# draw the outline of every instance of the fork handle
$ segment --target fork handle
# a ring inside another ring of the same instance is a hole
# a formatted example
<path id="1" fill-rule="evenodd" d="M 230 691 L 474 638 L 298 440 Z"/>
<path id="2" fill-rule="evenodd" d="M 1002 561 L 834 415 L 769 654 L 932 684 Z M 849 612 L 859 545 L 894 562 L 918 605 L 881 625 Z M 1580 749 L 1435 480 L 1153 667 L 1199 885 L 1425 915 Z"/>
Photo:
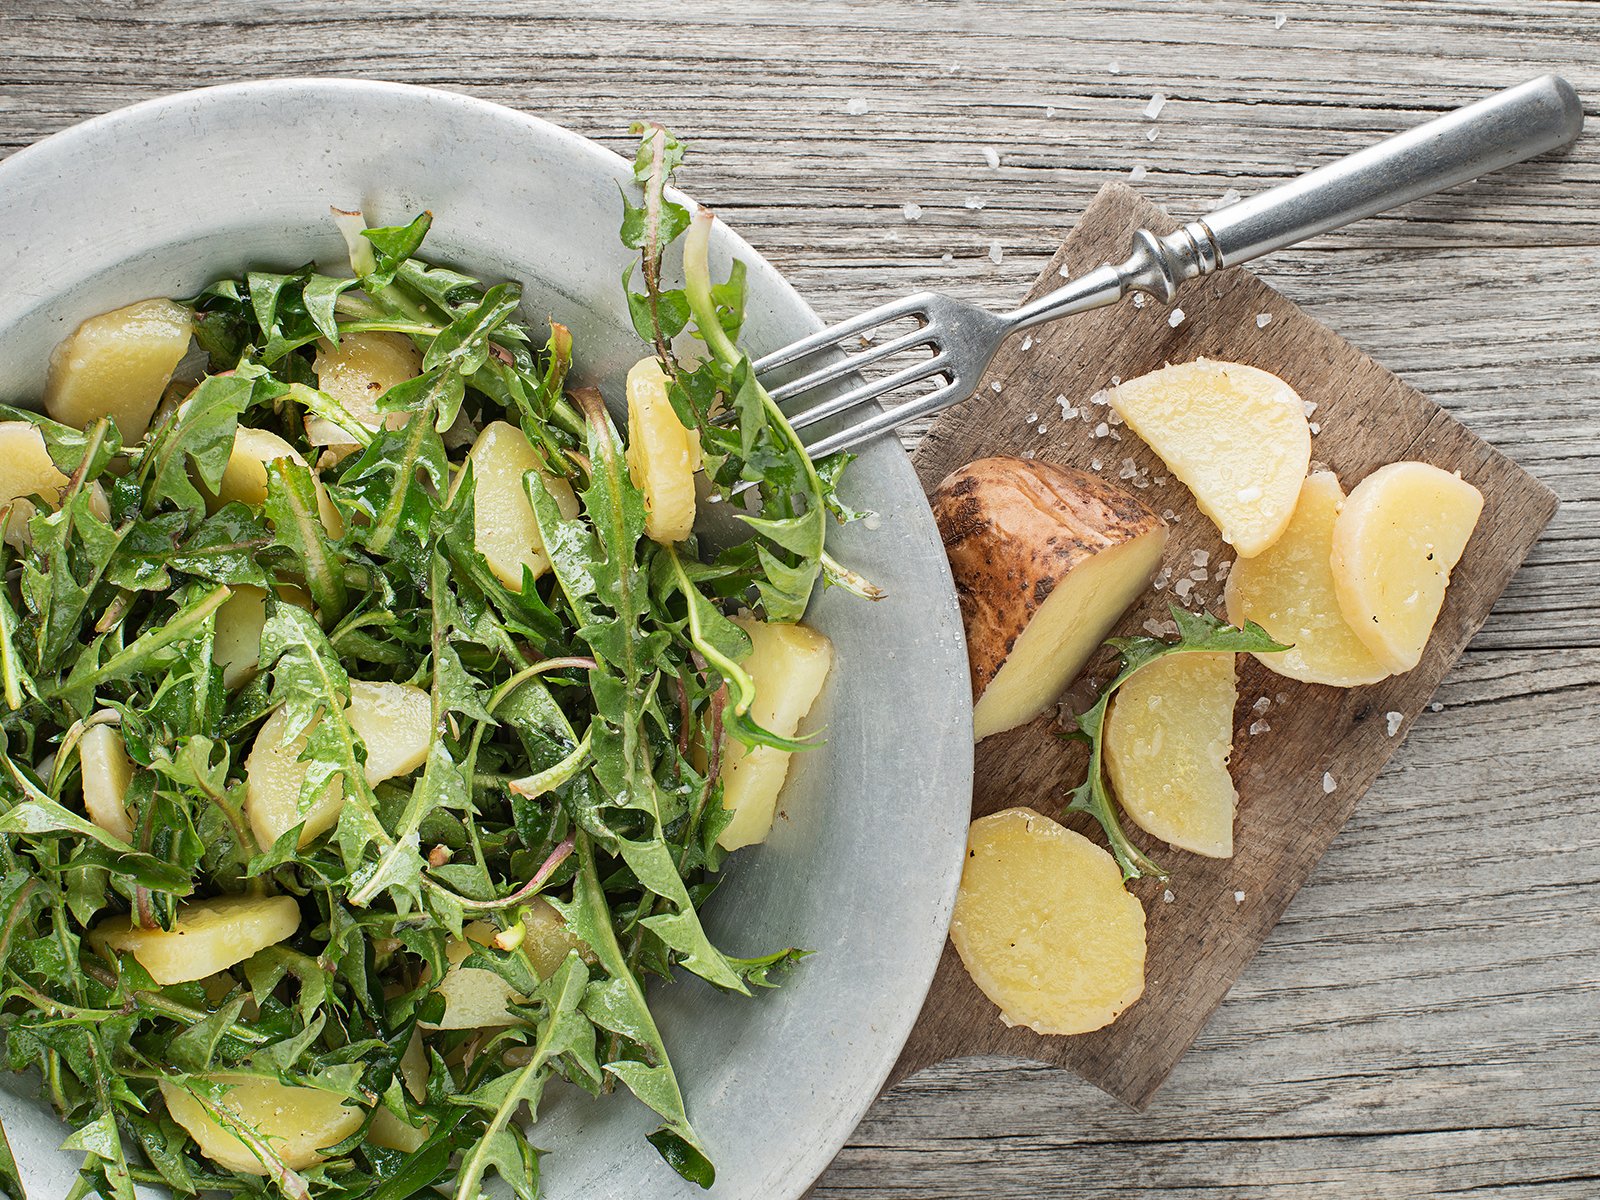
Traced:
<path id="1" fill-rule="evenodd" d="M 1570 143 L 1578 136 L 1583 124 L 1582 104 L 1571 84 L 1556 75 L 1546 75 L 1495 94 L 1191 222 L 1163 238 L 1142 229 L 1135 234 L 1133 253 L 1123 265 L 1098 268 L 1006 317 L 1009 332 L 1115 301 L 1130 290 L 1144 291 L 1170 304 L 1182 282 L 1246 261 Z"/>

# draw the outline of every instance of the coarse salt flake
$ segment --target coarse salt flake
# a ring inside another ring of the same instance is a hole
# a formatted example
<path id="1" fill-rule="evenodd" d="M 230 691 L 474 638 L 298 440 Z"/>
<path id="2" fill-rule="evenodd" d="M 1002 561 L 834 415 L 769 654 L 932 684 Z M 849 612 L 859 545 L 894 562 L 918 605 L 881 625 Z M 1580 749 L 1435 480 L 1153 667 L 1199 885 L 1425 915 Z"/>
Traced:
<path id="1" fill-rule="evenodd" d="M 1142 113 L 1147 119 L 1154 120 L 1159 117 L 1167 101 L 1164 94 L 1155 92 Z"/>
<path id="2" fill-rule="evenodd" d="M 1336 790 L 1337 784 L 1331 772 L 1325 772 L 1322 779 L 1322 787 L 1325 794 L 1330 794 Z"/>
<path id="3" fill-rule="evenodd" d="M 991 381 L 990 386 L 991 389 L 994 393 L 999 394 L 1003 391 L 1003 384 L 997 380 L 995 381 Z"/>
<path id="4" fill-rule="evenodd" d="M 1232 893 L 1236 904 L 1242 904 L 1246 897 L 1246 893 L 1242 890 L 1236 890 Z"/>
<path id="5" fill-rule="evenodd" d="M 1174 593 L 1182 600 L 1187 598 L 1194 586 L 1194 581 L 1184 578 L 1177 581 L 1173 586 Z"/>
<path id="6" fill-rule="evenodd" d="M 1145 294 L 1141 292 L 1135 292 L 1132 298 L 1133 305 L 1137 309 L 1142 309 L 1146 302 L 1147 298 Z"/>
<path id="7" fill-rule="evenodd" d="M 1031 334 L 1025 336 L 1023 341 L 1020 346 L 1020 350 L 1025 352 L 1031 349 L 1033 344 L 1033 338 Z"/>
<path id="8" fill-rule="evenodd" d="M 851 115 L 863 115 L 869 111 L 869 104 L 865 99 L 858 97 L 849 100 L 846 106 L 846 111 Z"/>
<path id="9" fill-rule="evenodd" d="M 1029 412 L 1025 419 L 1027 424 L 1035 424 L 1038 420 L 1038 412 Z"/>
<path id="10" fill-rule="evenodd" d="M 916 221 L 920 219 L 923 211 L 920 205 L 913 202 L 906 202 L 903 207 L 903 215 L 907 221 Z"/>
<path id="11" fill-rule="evenodd" d="M 1263 714 L 1269 710 L 1272 702 L 1268 696 L 1261 696 L 1252 704 L 1252 711 L 1259 714 Z"/>
<path id="12" fill-rule="evenodd" d="M 1146 178 L 1149 169 L 1143 164 L 1137 164 L 1129 171 L 1129 177 L 1132 182 L 1139 182 Z"/>
<path id="13" fill-rule="evenodd" d="M 1308 424 L 1310 432 L 1314 435 L 1319 435 L 1321 431 L 1320 423 L 1316 422 L 1312 422 Z"/>
<path id="14" fill-rule="evenodd" d="M 1176 307 L 1170 313 L 1168 319 L 1168 323 L 1170 327 L 1175 328 L 1182 323 L 1186 315 L 1181 307 Z"/>
<path id="15" fill-rule="evenodd" d="M 1104 438 L 1110 433 L 1109 426 L 1102 420 L 1095 428 L 1093 432 L 1093 436 L 1098 439 Z"/>
<path id="16" fill-rule="evenodd" d="M 1429 704 L 1429 710 L 1436 713 L 1442 711 L 1443 707 L 1442 702 L 1434 701 Z"/>
<path id="17" fill-rule="evenodd" d="M 1398 711 L 1390 711 L 1385 714 L 1387 736 L 1392 737 L 1396 736 L 1404 719 L 1403 713 Z"/>
<path id="18" fill-rule="evenodd" d="M 1197 582 L 1205 582 L 1209 580 L 1209 573 L 1205 568 L 1201 567 L 1193 568 L 1189 573 L 1189 578 Z"/>
<path id="19" fill-rule="evenodd" d="M 1106 70 L 1113 75 L 1121 73 L 1121 65 L 1116 61 L 1112 61 L 1107 64 Z"/>
<path id="20" fill-rule="evenodd" d="M 1169 888 L 1163 891 L 1162 899 L 1164 903 L 1172 903 L 1175 899 L 1175 895 Z"/>
<path id="21" fill-rule="evenodd" d="M 948 263 L 953 262 L 954 257 L 953 252 L 947 251 L 941 255 L 941 262 Z"/>
<path id="22" fill-rule="evenodd" d="M 1308 418 L 1313 416 L 1318 406 L 1317 402 L 1302 400 L 1304 415 Z"/>
<path id="23" fill-rule="evenodd" d="M 1146 140 L 1153 142 L 1158 136 L 1157 130 L 1155 127 L 1151 127 L 1145 132 Z"/>
<path id="24" fill-rule="evenodd" d="M 1280 14 L 1275 15 L 1273 22 L 1275 29 L 1283 29 L 1287 20 L 1286 14 Z"/>
<path id="25" fill-rule="evenodd" d="M 1102 460 L 1098 458 L 1091 459 L 1091 469 L 1096 472 L 1100 471 L 1102 468 Z"/>
<path id="26" fill-rule="evenodd" d="M 967 197 L 964 202 L 965 207 L 972 210 L 982 210 L 986 204 L 986 200 L 979 197 Z"/>
<path id="27" fill-rule="evenodd" d="M 1265 718 L 1254 721 L 1249 727 L 1247 732 L 1251 736 L 1256 736 L 1270 731 L 1271 727 L 1269 722 Z"/>
<path id="28" fill-rule="evenodd" d="M 1003 256 L 1003 250 L 1001 244 L 997 241 L 990 243 L 988 253 L 988 257 L 992 263 L 998 264 L 1001 263 Z"/>
<path id="29" fill-rule="evenodd" d="M 1203 567 L 1209 565 L 1210 553 L 1208 550 L 1200 549 L 1191 550 L 1191 560 L 1196 567 Z"/>
<path id="30" fill-rule="evenodd" d="M 1257 315 L 1255 319 L 1258 328 L 1265 328 L 1272 322 L 1272 314 L 1264 312 Z"/>
<path id="31" fill-rule="evenodd" d="M 1000 164 L 1000 157 L 997 151 L 992 147 L 986 146 L 982 148 L 983 156 L 988 166 L 992 169 L 998 168 Z"/>

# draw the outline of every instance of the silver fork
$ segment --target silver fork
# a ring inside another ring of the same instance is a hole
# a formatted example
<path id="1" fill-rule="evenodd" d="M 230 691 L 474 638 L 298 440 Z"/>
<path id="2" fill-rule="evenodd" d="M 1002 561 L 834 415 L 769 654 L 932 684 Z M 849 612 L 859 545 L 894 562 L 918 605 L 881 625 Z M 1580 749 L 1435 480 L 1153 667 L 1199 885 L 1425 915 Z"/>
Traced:
<path id="1" fill-rule="evenodd" d="M 1583 128 L 1582 102 L 1567 80 L 1550 74 L 1503 91 L 1207 215 L 1164 237 L 1137 230 L 1126 262 L 1101 267 L 1012 312 L 1000 315 L 941 294 L 925 291 L 868 311 L 767 355 L 753 365 L 761 377 L 832 351 L 836 356 L 794 378 L 768 385 L 775 401 L 810 400 L 789 415 L 797 429 L 860 409 L 910 386 L 932 380 L 936 386 L 887 411 L 871 409 L 850 424 L 807 444 L 814 457 L 849 448 L 912 420 L 938 412 L 973 395 L 999 346 L 1011 335 L 1041 323 L 1113 303 L 1134 290 L 1170 303 L 1184 283 L 1570 143 Z M 827 397 L 822 391 L 872 364 L 889 364 L 915 350 L 923 356 L 883 376 Z M 910 318 L 919 326 L 852 354 L 838 355 L 847 340 L 870 337 Z"/>

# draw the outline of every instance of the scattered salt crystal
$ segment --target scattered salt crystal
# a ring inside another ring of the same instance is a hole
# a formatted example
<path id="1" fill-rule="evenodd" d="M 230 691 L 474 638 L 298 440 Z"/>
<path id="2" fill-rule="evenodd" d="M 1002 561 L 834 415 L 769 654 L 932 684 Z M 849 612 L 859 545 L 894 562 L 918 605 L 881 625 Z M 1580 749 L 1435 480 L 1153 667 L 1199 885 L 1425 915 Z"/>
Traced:
<path id="1" fill-rule="evenodd" d="M 1257 315 L 1256 322 L 1258 328 L 1264 328 L 1270 324 L 1272 320 L 1272 314 L 1263 312 Z"/>
<path id="2" fill-rule="evenodd" d="M 851 115 L 863 115 L 869 111 L 869 104 L 865 99 L 857 97 L 849 100 L 846 106 L 846 111 Z"/>
<path id="3" fill-rule="evenodd" d="M 1250 503 L 1260 499 L 1263 493 L 1261 487 L 1252 485 L 1252 486 L 1241 489 L 1237 492 L 1237 497 L 1240 503 Z"/>
<path id="4" fill-rule="evenodd" d="M 1098 458 L 1091 459 L 1091 469 L 1097 472 L 1102 469 L 1102 461 Z"/>
<path id="5" fill-rule="evenodd" d="M 1163 567 L 1157 573 L 1152 582 L 1154 590 L 1160 591 L 1165 589 L 1170 581 L 1171 577 L 1171 572 L 1170 568 Z"/>
<path id="6" fill-rule="evenodd" d="M 1003 390 L 1003 384 L 997 380 L 995 381 L 991 381 L 990 386 L 991 390 L 996 394 L 1000 394 Z"/>
<path id="7" fill-rule="evenodd" d="M 1191 550 L 1191 560 L 1195 566 L 1201 567 L 1209 565 L 1210 556 L 1210 552 L 1203 549 Z"/>
<path id="8" fill-rule="evenodd" d="M 1132 479 L 1138 474 L 1138 467 L 1129 459 L 1124 459 L 1119 472 L 1119 479 Z"/>
<path id="9" fill-rule="evenodd" d="M 965 207 L 972 210 L 982 210 L 986 204 L 986 200 L 979 197 L 968 197 L 964 202 Z"/>
<path id="10" fill-rule="evenodd" d="M 1155 92 L 1143 111 L 1143 115 L 1150 120 L 1155 120 L 1159 117 L 1166 103 L 1166 98 L 1161 92 Z"/>
<path id="11" fill-rule="evenodd" d="M 1321 431 L 1320 423 L 1316 422 L 1311 422 L 1309 425 L 1310 432 L 1315 435 L 1319 435 Z"/>
<path id="12" fill-rule="evenodd" d="M 1133 304 L 1135 308 L 1140 308 L 1144 307 L 1147 298 L 1143 292 L 1135 292 L 1132 299 Z"/>
<path id="13" fill-rule="evenodd" d="M 1038 421 L 1038 412 L 1029 412 L 1026 417 L 1026 423 L 1033 424 Z"/>
<path id="14" fill-rule="evenodd" d="M 1118 426 L 1123 424 L 1123 418 L 1113 409 L 1107 417 L 1109 423 L 1114 427 Z"/>
<path id="15" fill-rule="evenodd" d="M 1120 375 L 1113 375 L 1110 382 L 1113 387 L 1120 385 L 1122 381 Z"/>
<path id="16" fill-rule="evenodd" d="M 1038 428 L 1038 432 L 1041 436 L 1047 432 L 1047 427 L 1045 424 L 1041 423 Z"/>
<path id="17" fill-rule="evenodd" d="M 1136 164 L 1130 171 L 1129 175 L 1131 182 L 1139 182 L 1146 178 L 1149 169 L 1143 164 Z"/>
<path id="18" fill-rule="evenodd" d="M 1185 315 L 1184 310 L 1180 307 L 1175 307 L 1169 315 L 1168 322 L 1170 327 L 1175 328 L 1185 319 Z"/>
<path id="19" fill-rule="evenodd" d="M 1105 389 L 1099 389 L 1091 394 L 1088 399 L 1088 402 L 1093 405 L 1103 406 L 1109 403 L 1109 392 Z"/>
<path id="20" fill-rule="evenodd" d="M 1264 719 L 1258 719 L 1251 724 L 1248 728 L 1248 735 L 1255 736 L 1270 731 L 1271 727 L 1268 721 Z"/>
<path id="21" fill-rule="evenodd" d="M 1304 413 L 1307 418 L 1313 416 L 1318 406 L 1317 402 L 1307 401 L 1302 401 Z"/>
<path id="22" fill-rule="evenodd" d="M 1147 130 L 1145 135 L 1147 140 L 1153 142 L 1157 137 L 1157 131 L 1155 127 L 1152 127 Z"/>
<path id="23" fill-rule="evenodd" d="M 1216 200 L 1211 203 L 1210 210 L 1212 211 L 1229 206 L 1236 203 L 1242 198 L 1240 193 L 1235 189 L 1229 188 Z"/>
<path id="24" fill-rule="evenodd" d="M 1390 711 L 1385 714 L 1387 736 L 1394 737 L 1397 733 L 1403 721 L 1403 713 L 1396 711 Z"/>
<path id="25" fill-rule="evenodd" d="M 1161 632 L 1161 623 L 1154 618 L 1148 618 L 1141 624 L 1145 632 L 1152 636 L 1160 636 Z"/>
<path id="26" fill-rule="evenodd" d="M 953 252 L 946 251 L 941 257 L 941 262 L 948 263 L 953 262 Z"/>
<path id="27" fill-rule="evenodd" d="M 1172 903 L 1175 899 L 1175 895 L 1169 888 L 1163 891 L 1162 899 L 1164 903 Z"/>
<path id="28" fill-rule="evenodd" d="M 1161 514 L 1162 518 L 1167 521 L 1172 522 L 1176 521 L 1177 517 L 1174 511 L 1170 508 L 1164 508 Z"/>
<path id="29" fill-rule="evenodd" d="M 1031 349 L 1033 344 L 1033 339 L 1031 334 L 1026 336 L 1020 346 L 1020 350 L 1025 352 Z"/>
<path id="30" fill-rule="evenodd" d="M 1194 581 L 1186 578 L 1177 580 L 1173 587 L 1174 593 L 1178 596 L 1180 600 L 1186 599 L 1194 586 Z"/>
<path id="31" fill-rule="evenodd" d="M 1242 890 L 1234 890 L 1233 895 L 1236 904 L 1242 904 L 1246 897 L 1246 893 Z"/>
<path id="32" fill-rule="evenodd" d="M 1046 106 L 1046 119 L 1053 119 L 1057 113 L 1053 106 Z"/>
<path id="33" fill-rule="evenodd" d="M 1000 158 L 998 153 L 993 147 L 985 146 L 982 150 L 983 156 L 988 166 L 992 169 L 998 168 L 1000 164 Z"/>
<path id="34" fill-rule="evenodd" d="M 1231 560 L 1218 563 L 1215 574 L 1217 581 L 1220 582 L 1226 578 L 1233 564 Z"/>
<path id="35" fill-rule="evenodd" d="M 1442 702 L 1434 701 L 1429 704 L 1429 710 L 1436 713 L 1442 711 L 1443 707 Z"/>
<path id="36" fill-rule="evenodd" d="M 1109 426 L 1104 422 L 1100 422 L 1095 428 L 1093 432 L 1093 436 L 1098 439 L 1105 438 L 1109 433 Z"/>
<path id="37" fill-rule="evenodd" d="M 1287 703 L 1288 697 L 1287 693 L 1283 692 L 1278 692 L 1275 696 L 1275 701 L 1280 707 Z"/>
<path id="38" fill-rule="evenodd" d="M 1158 476 L 1154 481 L 1157 486 L 1165 486 L 1168 481 L 1167 477 L 1162 476 Z"/>
<path id="39" fill-rule="evenodd" d="M 1113 75 L 1121 73 L 1121 65 L 1116 61 L 1112 61 L 1107 64 L 1106 70 Z"/>
<path id="40" fill-rule="evenodd" d="M 1273 21 L 1275 29 L 1281 29 L 1285 26 L 1287 19 L 1286 15 L 1280 13 L 1275 16 Z"/>
<path id="41" fill-rule="evenodd" d="M 1271 705 L 1271 699 L 1263 695 L 1256 700 L 1252 706 L 1252 711 L 1259 714 L 1263 714 L 1269 710 Z"/>
<path id="42" fill-rule="evenodd" d="M 1325 794 L 1330 794 L 1336 790 L 1337 784 L 1331 772 L 1325 772 L 1322 781 L 1323 790 Z"/>
<path id="43" fill-rule="evenodd" d="M 999 242 L 995 241 L 990 244 L 988 252 L 988 256 L 991 262 L 998 264 L 1002 261 L 1003 255 L 1003 250 Z"/>
<path id="44" fill-rule="evenodd" d="M 903 212 L 904 216 L 907 221 L 915 221 L 919 220 L 922 214 L 922 210 L 921 206 L 913 202 L 906 202 L 903 207 Z"/>
<path id="45" fill-rule="evenodd" d="M 1204 567 L 1197 567 L 1189 572 L 1189 578 L 1197 582 L 1205 582 L 1209 580 L 1209 573 Z"/>

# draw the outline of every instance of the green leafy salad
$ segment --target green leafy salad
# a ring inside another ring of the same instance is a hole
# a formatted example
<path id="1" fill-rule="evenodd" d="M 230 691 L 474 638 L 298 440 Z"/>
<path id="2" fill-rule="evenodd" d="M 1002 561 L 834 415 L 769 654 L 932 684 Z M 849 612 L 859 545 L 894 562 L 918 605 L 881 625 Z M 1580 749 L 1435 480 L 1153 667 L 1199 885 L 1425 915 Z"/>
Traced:
<path id="1" fill-rule="evenodd" d="M 772 987 L 803 950 L 735 958 L 711 943 L 699 917 L 729 848 L 764 838 L 787 758 L 750 775 L 736 798 L 725 765 L 756 747 L 803 750 L 794 732 L 826 670 L 827 640 L 797 624 L 820 581 L 874 594 L 824 550 L 827 525 L 854 517 L 833 491 L 846 458 L 812 462 L 739 348 L 744 268 L 715 283 L 706 264 L 710 221 L 663 194 L 684 150 L 664 129 L 643 127 L 621 237 L 638 255 L 623 283 L 644 359 L 629 377 L 626 438 L 593 390 L 567 386 L 574 339 L 559 323 L 537 337 L 518 319 L 519 285 L 483 282 L 419 258 L 432 216 L 381 229 L 340 213 L 352 271 L 259 271 L 213 283 L 190 302 L 148 301 L 85 323 L 55 355 L 43 415 L 15 408 L 0 414 L 4 587 L 0 592 L 0 1034 L 10 1068 L 35 1071 L 84 1162 L 74 1195 L 129 1199 L 141 1183 L 190 1194 L 396 1200 L 436 1189 L 473 1200 L 497 1173 L 520 1198 L 538 1194 L 539 1156 L 526 1128 L 552 1078 L 598 1095 L 622 1086 L 661 1117 L 652 1145 L 683 1177 L 709 1187 L 713 1174 L 646 996 L 647 980 L 685 970 L 730 993 Z M 746 541 L 712 554 L 692 534 L 696 472 L 750 530 Z M 804 703 L 772 704 L 796 655 L 808 657 Z M 663 250 L 683 239 L 685 288 L 663 281 Z M 23 1197 L 17 1164 L 0 1138 L 0 1187 Z"/>

